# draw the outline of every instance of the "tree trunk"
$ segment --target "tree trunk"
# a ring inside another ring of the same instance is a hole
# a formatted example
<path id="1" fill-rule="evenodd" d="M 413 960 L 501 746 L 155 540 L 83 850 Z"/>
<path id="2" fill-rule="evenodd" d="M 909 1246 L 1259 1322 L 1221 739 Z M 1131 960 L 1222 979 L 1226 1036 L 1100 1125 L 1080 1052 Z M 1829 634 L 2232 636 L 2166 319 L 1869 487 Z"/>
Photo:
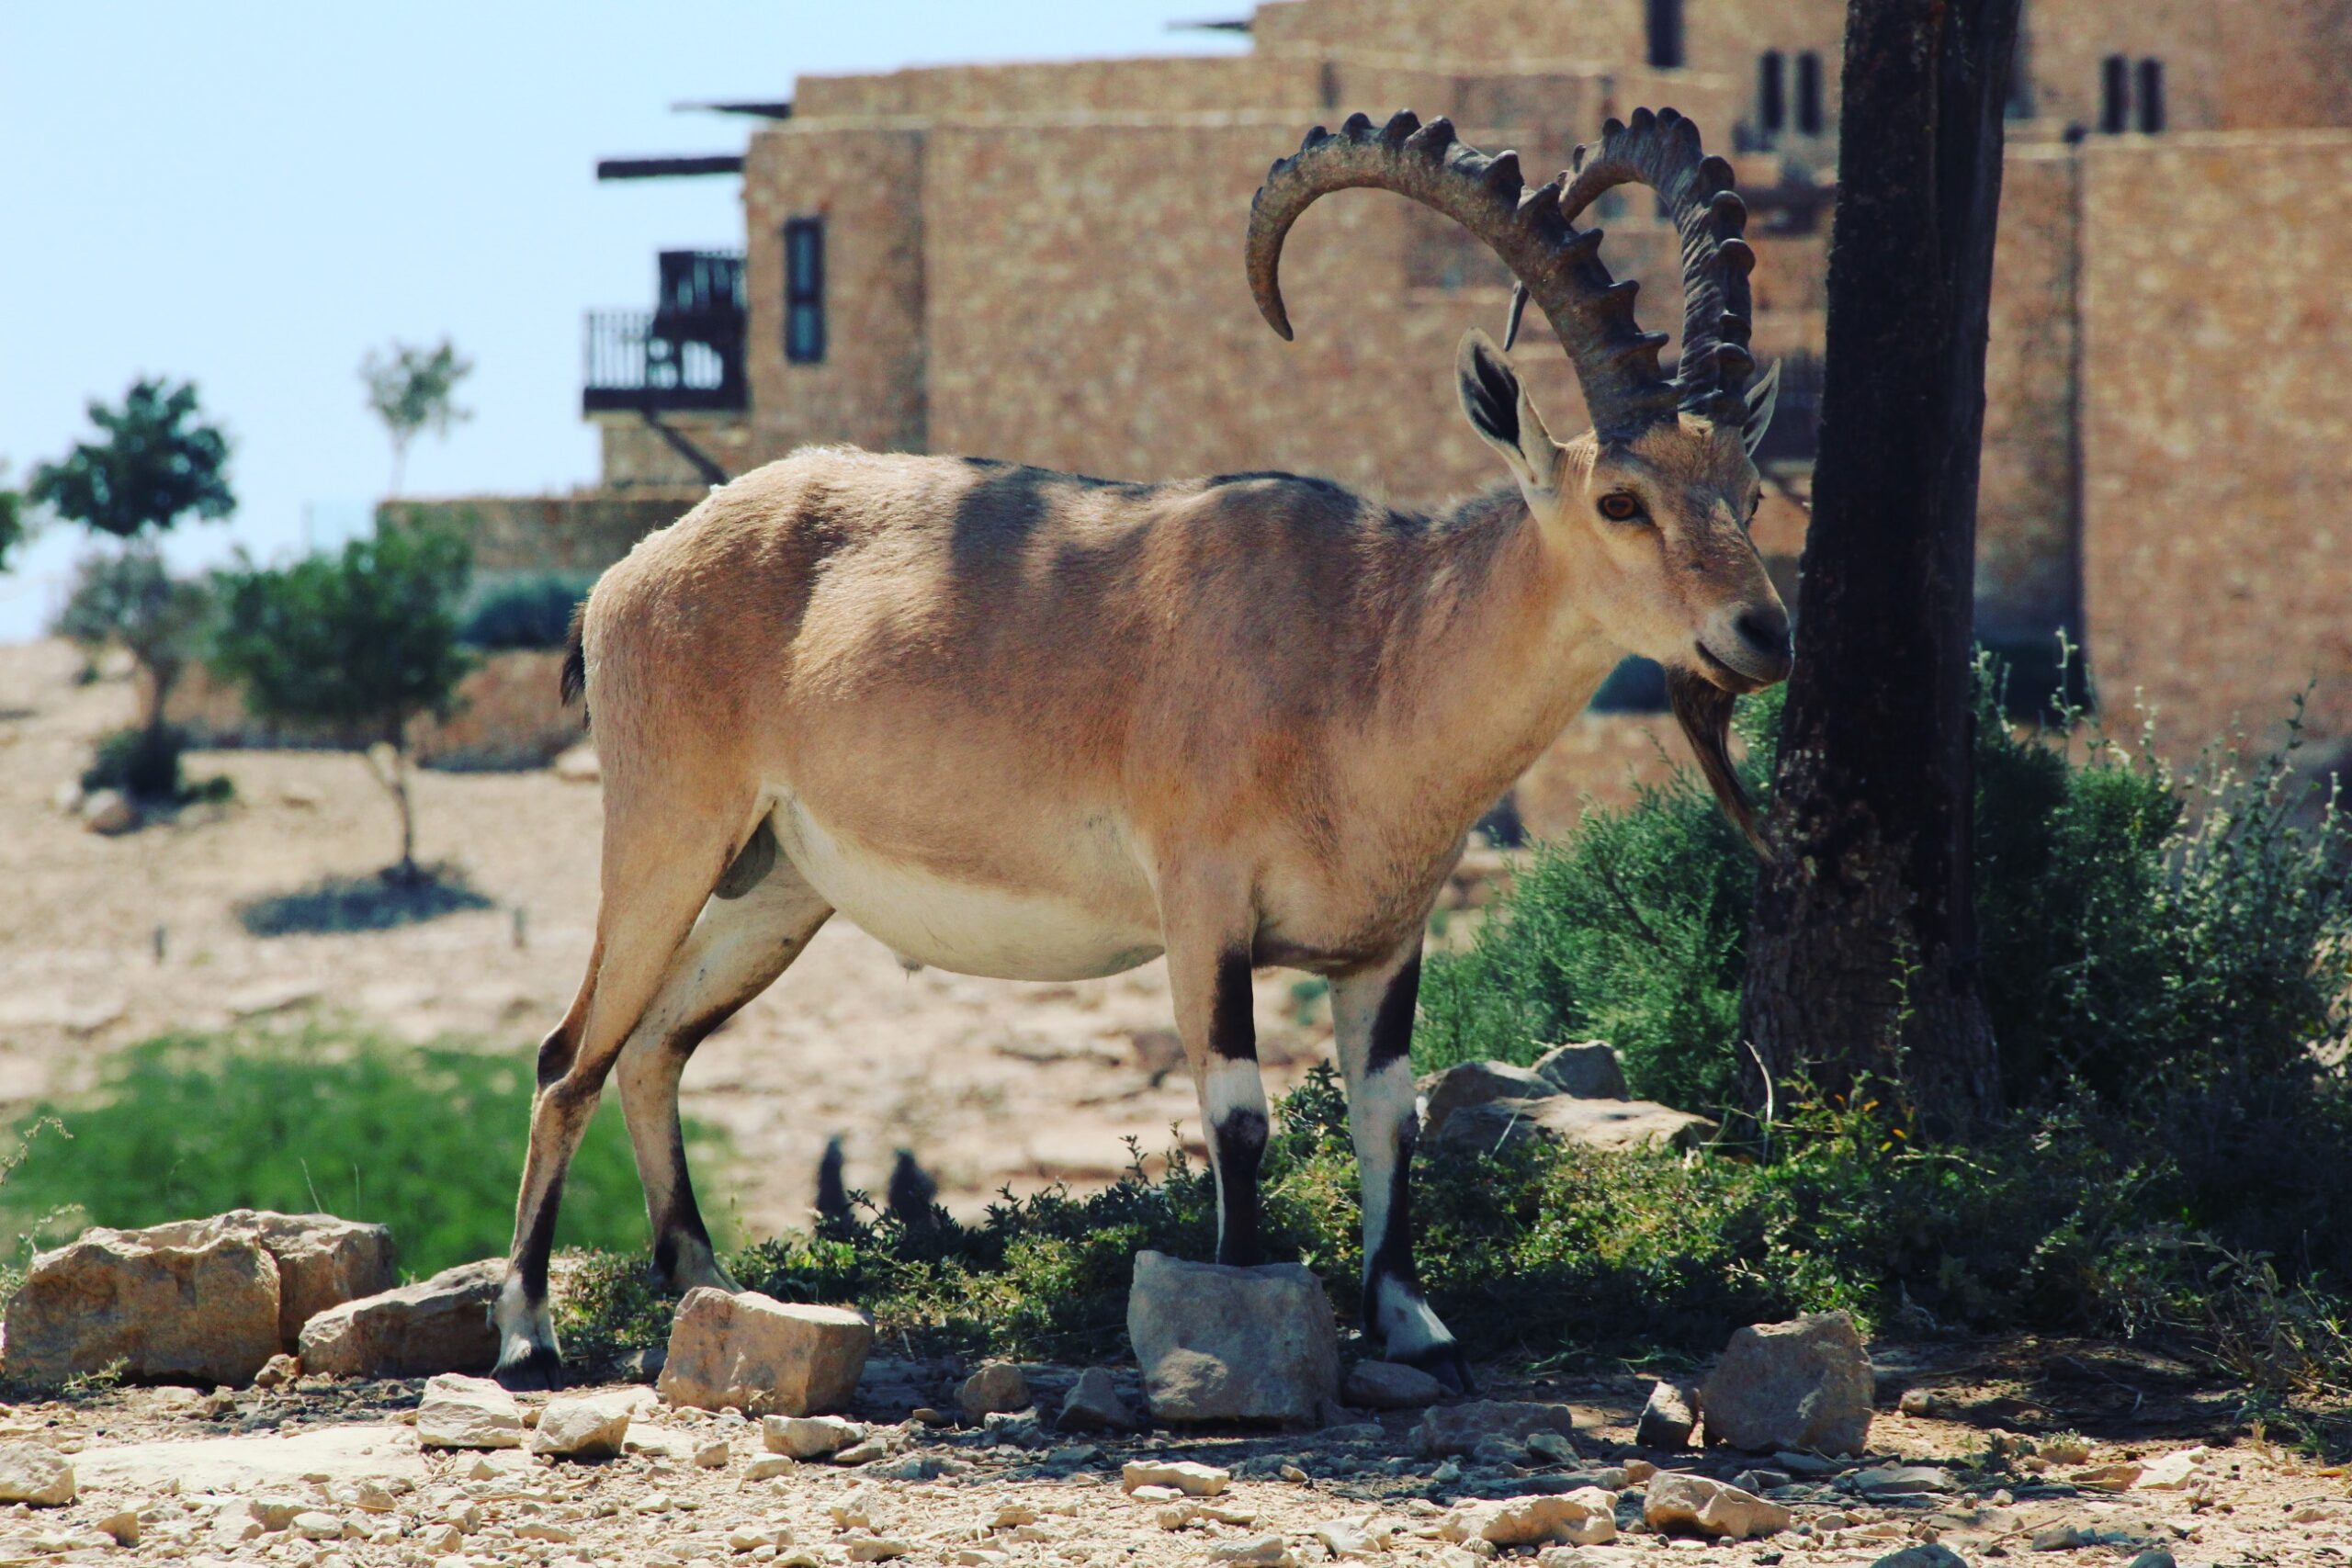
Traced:
<path id="1" fill-rule="evenodd" d="M 1743 1008 L 1750 1106 L 1787 1108 L 1792 1082 L 1817 1092 L 1889 1096 L 1931 1134 L 1962 1135 L 2000 1111 L 1997 1054 L 1980 986 L 1972 871 L 1973 573 L 1984 355 L 2006 98 L 2020 0 L 1850 0 L 1847 28 L 1838 196 L 1831 255 L 1822 435 L 1798 607 L 1799 634 L 1768 830 L 1780 854 L 1758 885 Z"/>

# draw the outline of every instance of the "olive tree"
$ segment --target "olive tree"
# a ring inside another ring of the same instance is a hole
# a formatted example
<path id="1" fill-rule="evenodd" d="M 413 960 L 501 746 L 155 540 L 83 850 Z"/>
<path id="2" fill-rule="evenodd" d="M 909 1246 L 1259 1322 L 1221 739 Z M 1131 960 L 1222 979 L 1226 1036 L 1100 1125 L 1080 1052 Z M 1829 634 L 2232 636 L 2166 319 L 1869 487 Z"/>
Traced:
<path id="1" fill-rule="evenodd" d="M 473 370 L 472 362 L 458 355 L 449 338 L 430 348 L 394 343 L 388 354 L 368 353 L 359 372 L 367 391 L 367 405 L 385 425 L 393 451 L 390 494 L 399 495 L 408 451 L 414 439 L 425 431 L 445 437 L 452 425 L 471 418 L 470 411 L 455 404 L 455 388 Z"/>

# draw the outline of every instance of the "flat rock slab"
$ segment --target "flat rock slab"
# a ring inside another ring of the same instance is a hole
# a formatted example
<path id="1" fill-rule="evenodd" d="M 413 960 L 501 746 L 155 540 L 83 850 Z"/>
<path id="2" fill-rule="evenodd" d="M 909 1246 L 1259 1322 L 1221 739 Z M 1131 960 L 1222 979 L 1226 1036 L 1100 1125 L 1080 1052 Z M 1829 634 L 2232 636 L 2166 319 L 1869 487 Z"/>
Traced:
<path id="1" fill-rule="evenodd" d="M 1417 1451 L 1427 1457 L 1470 1453 L 1484 1439 L 1498 1438 L 1521 1445 L 1539 1433 L 1551 1433 L 1572 1438 L 1575 1427 L 1573 1408 L 1564 1404 L 1535 1402 L 1473 1401 L 1429 1410 L 1413 1432 Z"/>
<path id="2" fill-rule="evenodd" d="M 164 1488 L 175 1481 L 184 1494 L 227 1493 L 278 1483 L 300 1486 L 306 1475 L 323 1474 L 334 1480 L 401 1479 L 420 1484 L 429 1479 L 414 1431 L 404 1425 L 383 1423 L 325 1427 L 284 1437 L 270 1435 L 91 1447 L 72 1457 L 77 1478 L 85 1490 L 144 1492 Z"/>
<path id="3" fill-rule="evenodd" d="M 454 1267 L 420 1282 L 339 1304 L 309 1317 L 300 1332 L 300 1354 L 307 1372 L 368 1378 L 404 1378 L 452 1372 L 479 1373 L 491 1370 L 498 1352 L 498 1337 L 490 1315 L 504 1274 L 505 1261 L 498 1258 Z"/>
<path id="4" fill-rule="evenodd" d="M 1750 1451 L 1793 1450 L 1832 1454 L 1860 1454 L 1865 1450 L 1873 1413 L 1874 1376 L 1867 1350 L 1850 1317 L 1843 1313 L 1812 1314 L 1789 1322 L 1737 1328 L 1701 1392 L 1701 1407 L 1708 1441 Z"/>
<path id="5" fill-rule="evenodd" d="M 1185 1262 L 1148 1249 L 1136 1255 L 1127 1314 L 1128 1331 L 1143 1376 L 1146 1398 L 1155 1417 L 1170 1422 L 1241 1421 L 1315 1425 L 1340 1390 L 1338 1340 L 1332 1313 L 1319 1280 L 1302 1265 L 1288 1263 L 1247 1268 Z"/>
<path id="6" fill-rule="evenodd" d="M 12 1380 L 46 1386 L 119 1363 L 123 1374 L 134 1379 L 198 1379 L 209 1384 L 245 1385 L 281 1347 L 279 1269 L 267 1251 L 247 1236 L 219 1235 L 191 1243 L 144 1240 L 141 1233 L 95 1229 L 66 1247 L 38 1254 L 5 1314 L 6 1372 Z"/>
<path id="7" fill-rule="evenodd" d="M 873 1321 L 862 1313 L 844 1308 L 783 1303 L 755 1292 L 732 1293 L 706 1286 L 688 1292 L 677 1310 L 657 1389 L 669 1404 L 715 1409 L 732 1406 L 747 1414 L 804 1416 L 846 1407 L 865 1369 L 874 1337 Z"/>
<path id="8" fill-rule="evenodd" d="M 1577 1099 L 1559 1093 L 1538 1099 L 1497 1099 L 1459 1108 L 1435 1129 L 1430 1139 L 1436 1148 L 1457 1152 L 1491 1152 L 1532 1138 L 1553 1144 L 1623 1151 L 1653 1145 L 1682 1152 L 1702 1145 L 1718 1132 L 1717 1122 L 1651 1101 Z"/>

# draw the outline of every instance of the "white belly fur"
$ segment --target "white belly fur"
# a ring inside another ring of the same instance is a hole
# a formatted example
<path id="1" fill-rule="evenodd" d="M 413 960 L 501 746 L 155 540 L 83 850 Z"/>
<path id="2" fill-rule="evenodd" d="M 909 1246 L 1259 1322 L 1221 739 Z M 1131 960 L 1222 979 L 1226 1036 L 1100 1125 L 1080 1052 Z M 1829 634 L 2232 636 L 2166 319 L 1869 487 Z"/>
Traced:
<path id="1" fill-rule="evenodd" d="M 1092 908 L 1083 900 L 958 883 L 841 840 L 817 820 L 799 801 L 788 796 L 777 805 L 773 819 L 781 849 L 797 871 L 836 910 L 906 959 L 963 974 L 1004 979 L 1069 980 L 1100 977 L 1133 968 L 1159 956 L 1163 950 L 1158 927 Z M 1149 897 L 1139 869 L 1130 866 L 1135 881 Z"/>

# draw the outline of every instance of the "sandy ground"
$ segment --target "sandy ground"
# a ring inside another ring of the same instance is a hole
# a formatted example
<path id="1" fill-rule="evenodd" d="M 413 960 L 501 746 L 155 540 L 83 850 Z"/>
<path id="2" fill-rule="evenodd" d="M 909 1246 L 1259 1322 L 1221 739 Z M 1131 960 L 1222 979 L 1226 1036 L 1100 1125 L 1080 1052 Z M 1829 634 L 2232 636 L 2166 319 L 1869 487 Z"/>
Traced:
<path id="1" fill-rule="evenodd" d="M 384 931 L 256 937 L 240 922 L 239 908 L 336 877 L 365 877 L 394 858 L 397 818 L 359 758 L 334 752 L 237 751 L 192 754 L 190 775 L 227 774 L 237 798 L 115 839 L 87 833 L 56 808 L 55 793 L 86 764 L 93 738 L 131 716 L 128 682 L 74 682 L 80 658 L 62 643 L 0 647 L 0 1111 L 86 1083 L 104 1052 L 164 1031 L 322 1011 L 411 1040 L 455 1035 L 526 1058 L 570 999 L 589 952 L 596 900 L 600 791 L 546 773 L 417 774 L 419 857 L 453 867 L 491 906 Z M 832 922 L 785 977 L 702 1047 L 684 1081 L 686 1111 L 728 1130 L 741 1156 L 730 1172 L 702 1180 L 705 1209 L 755 1235 L 804 1219 L 825 1138 L 844 1135 L 850 1184 L 880 1193 L 896 1147 L 914 1149 L 953 1211 L 975 1214 L 1000 1188 L 1101 1184 L 1126 1165 L 1125 1136 L 1162 1151 L 1176 1122 L 1197 1147 L 1195 1102 L 1183 1072 L 1159 1073 L 1176 1050 L 1160 964 L 1106 980 L 1066 985 L 1021 984 L 904 970 L 889 952 L 843 921 Z M 1260 977 L 1261 1054 L 1276 1094 L 1329 1050 L 1327 1012 L 1299 1023 L 1287 974 Z M 484 1137 L 523 1139 L 521 1125 L 482 1129 Z"/>

